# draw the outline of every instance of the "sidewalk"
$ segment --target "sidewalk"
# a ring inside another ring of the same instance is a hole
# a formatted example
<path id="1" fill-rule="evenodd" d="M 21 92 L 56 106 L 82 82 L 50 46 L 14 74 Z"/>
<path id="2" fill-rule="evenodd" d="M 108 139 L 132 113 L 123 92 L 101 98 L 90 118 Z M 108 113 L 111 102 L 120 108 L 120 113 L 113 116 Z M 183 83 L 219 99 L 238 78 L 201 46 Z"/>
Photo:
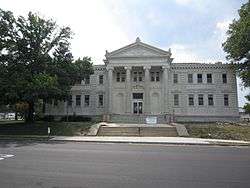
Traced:
<path id="1" fill-rule="evenodd" d="M 236 146 L 234 145 L 241 146 L 250 146 L 250 142 L 245 141 L 233 140 L 210 139 L 194 138 L 174 137 L 119 137 L 99 136 L 56 136 L 49 140 L 56 141 L 68 141 L 85 142 L 89 142 L 110 143 L 127 143 L 148 144 L 167 144 L 188 145 L 221 145 Z"/>

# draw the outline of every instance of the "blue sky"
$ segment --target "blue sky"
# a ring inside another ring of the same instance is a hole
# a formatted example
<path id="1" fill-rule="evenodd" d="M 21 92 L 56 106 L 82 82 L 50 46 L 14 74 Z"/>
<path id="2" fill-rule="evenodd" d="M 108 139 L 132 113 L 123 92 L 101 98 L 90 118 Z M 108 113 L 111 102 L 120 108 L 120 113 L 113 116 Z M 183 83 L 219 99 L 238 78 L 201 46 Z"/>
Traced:
<path id="1" fill-rule="evenodd" d="M 226 62 L 225 55 L 221 47 L 222 42 L 226 39 L 226 32 L 231 21 L 238 16 L 237 11 L 243 3 L 247 2 L 247 0 L 125 0 L 75 0 L 71 1 L 61 0 L 44 0 L 40 1 L 28 0 L 0 0 L 1 8 L 6 10 L 10 10 L 19 15 L 25 15 L 29 11 L 37 12 L 41 15 L 45 17 L 54 19 L 60 25 L 69 25 L 75 33 L 72 42 L 72 50 L 75 57 L 87 56 L 91 56 L 95 64 L 101 64 L 106 50 L 111 51 L 133 42 L 138 35 L 142 41 L 163 49 L 171 48 L 174 59 L 174 62 L 212 62 L 221 61 Z M 244 96 L 250 90 L 244 90 L 238 85 L 239 97 L 239 105 L 242 106 L 245 101 Z"/>

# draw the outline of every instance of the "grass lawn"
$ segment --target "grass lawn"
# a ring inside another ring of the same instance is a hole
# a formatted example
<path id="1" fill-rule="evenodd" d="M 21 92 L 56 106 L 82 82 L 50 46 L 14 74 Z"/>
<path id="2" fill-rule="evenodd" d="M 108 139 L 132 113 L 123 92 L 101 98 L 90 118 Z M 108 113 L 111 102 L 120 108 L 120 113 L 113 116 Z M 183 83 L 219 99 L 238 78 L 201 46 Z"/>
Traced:
<path id="1" fill-rule="evenodd" d="M 207 123 L 185 123 L 185 125 L 190 135 L 190 137 L 205 138 L 220 139 L 239 140 L 243 140 L 250 141 L 250 124 L 242 125 L 223 123 L 225 124 Z"/>
<path id="2" fill-rule="evenodd" d="M 47 135 L 47 127 L 50 127 L 51 131 L 50 135 L 65 136 L 84 135 L 88 132 L 89 128 L 96 122 L 46 122 L 38 121 L 32 124 L 28 125 L 26 124 L 22 121 L 0 121 L 0 135 L 37 135 L 41 136 L 43 135 Z"/>

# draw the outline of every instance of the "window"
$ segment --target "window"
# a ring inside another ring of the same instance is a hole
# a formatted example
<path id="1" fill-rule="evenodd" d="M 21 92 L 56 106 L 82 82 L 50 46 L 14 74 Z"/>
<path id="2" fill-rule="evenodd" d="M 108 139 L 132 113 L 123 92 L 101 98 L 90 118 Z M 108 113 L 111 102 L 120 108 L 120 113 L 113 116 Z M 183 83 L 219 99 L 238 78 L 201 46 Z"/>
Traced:
<path id="1" fill-rule="evenodd" d="M 81 106 L 81 95 L 76 95 L 76 106 Z"/>
<path id="2" fill-rule="evenodd" d="M 224 106 L 229 106 L 229 98 L 228 94 L 224 94 Z"/>
<path id="3" fill-rule="evenodd" d="M 121 80 L 120 76 L 120 72 L 117 72 L 116 75 L 116 81 L 119 82 L 120 82 L 120 78 Z"/>
<path id="4" fill-rule="evenodd" d="M 88 76 L 86 77 L 85 78 L 85 84 L 90 84 L 90 77 Z"/>
<path id="5" fill-rule="evenodd" d="M 104 75 L 103 77 L 103 75 L 99 75 L 99 84 L 103 84 Z"/>
<path id="6" fill-rule="evenodd" d="M 155 74 L 155 81 L 158 81 L 156 82 L 160 81 L 160 74 L 161 73 L 157 72 Z"/>
<path id="7" fill-rule="evenodd" d="M 202 74 L 197 74 L 197 83 L 202 83 Z"/>
<path id="8" fill-rule="evenodd" d="M 155 73 L 154 72 L 150 72 L 151 78 L 151 82 L 155 81 Z"/>
<path id="9" fill-rule="evenodd" d="M 133 72 L 133 81 L 136 82 L 137 82 L 137 72 Z"/>
<path id="10" fill-rule="evenodd" d="M 207 83 L 212 83 L 212 74 L 207 74 Z"/>
<path id="11" fill-rule="evenodd" d="M 194 104 L 194 95 L 193 94 L 189 94 L 188 96 L 189 106 L 193 106 Z"/>
<path id="12" fill-rule="evenodd" d="M 121 72 L 121 82 L 125 82 L 126 77 L 126 73 L 125 72 Z"/>
<path id="13" fill-rule="evenodd" d="M 178 106 L 179 104 L 179 95 L 178 94 L 174 94 L 174 106 Z"/>
<path id="14" fill-rule="evenodd" d="M 203 94 L 199 94 L 198 97 L 198 105 L 204 105 Z"/>
<path id="15" fill-rule="evenodd" d="M 140 70 L 139 72 L 133 72 L 133 81 L 135 82 L 139 82 L 143 81 L 143 74 Z"/>
<path id="16" fill-rule="evenodd" d="M 208 104 L 209 106 L 213 106 L 214 105 L 213 96 L 212 94 L 208 94 Z"/>
<path id="17" fill-rule="evenodd" d="M 84 106 L 87 106 L 85 107 L 89 106 L 90 102 L 90 96 L 89 95 L 85 95 L 84 98 Z"/>
<path id="18" fill-rule="evenodd" d="M 173 77 L 173 83 L 178 83 L 178 74 L 174 74 Z"/>
<path id="19" fill-rule="evenodd" d="M 98 98 L 98 105 L 99 107 L 103 107 L 103 95 L 99 95 Z"/>
<path id="20" fill-rule="evenodd" d="M 222 74 L 222 79 L 223 83 L 227 83 L 227 74 Z"/>
<path id="21" fill-rule="evenodd" d="M 67 102 L 68 106 L 72 106 L 72 95 L 70 95 Z"/>
<path id="22" fill-rule="evenodd" d="M 138 79 L 140 83 L 142 80 L 142 74 L 143 76 L 142 72 L 138 72 Z"/>
<path id="23" fill-rule="evenodd" d="M 133 99 L 143 99 L 143 93 L 133 93 Z"/>
<path id="24" fill-rule="evenodd" d="M 188 83 L 193 83 L 193 74 L 188 74 Z"/>

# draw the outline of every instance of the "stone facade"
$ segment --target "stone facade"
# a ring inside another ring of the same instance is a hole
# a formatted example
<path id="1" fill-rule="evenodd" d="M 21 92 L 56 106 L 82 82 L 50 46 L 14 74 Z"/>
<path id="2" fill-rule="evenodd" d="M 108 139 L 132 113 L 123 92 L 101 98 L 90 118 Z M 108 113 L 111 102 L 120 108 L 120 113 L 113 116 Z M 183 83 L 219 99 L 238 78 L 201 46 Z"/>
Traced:
<path id="1" fill-rule="evenodd" d="M 104 65 L 94 65 L 94 74 L 90 76 L 90 81 L 86 80 L 79 84 L 73 86 L 71 90 L 72 94 L 72 103 L 60 102 L 57 105 L 53 104 L 46 104 L 46 115 L 62 116 L 76 114 L 74 115 L 90 116 L 104 118 L 109 121 L 122 122 L 145 122 L 147 117 L 152 116 L 157 117 L 160 123 L 175 121 L 179 122 L 184 121 L 233 121 L 238 120 L 239 116 L 238 111 L 236 75 L 233 68 L 227 64 L 217 63 L 213 64 L 197 63 L 172 63 L 171 50 L 165 51 L 141 42 L 138 37 L 136 42 L 114 51 L 110 53 L 106 51 Z"/>

